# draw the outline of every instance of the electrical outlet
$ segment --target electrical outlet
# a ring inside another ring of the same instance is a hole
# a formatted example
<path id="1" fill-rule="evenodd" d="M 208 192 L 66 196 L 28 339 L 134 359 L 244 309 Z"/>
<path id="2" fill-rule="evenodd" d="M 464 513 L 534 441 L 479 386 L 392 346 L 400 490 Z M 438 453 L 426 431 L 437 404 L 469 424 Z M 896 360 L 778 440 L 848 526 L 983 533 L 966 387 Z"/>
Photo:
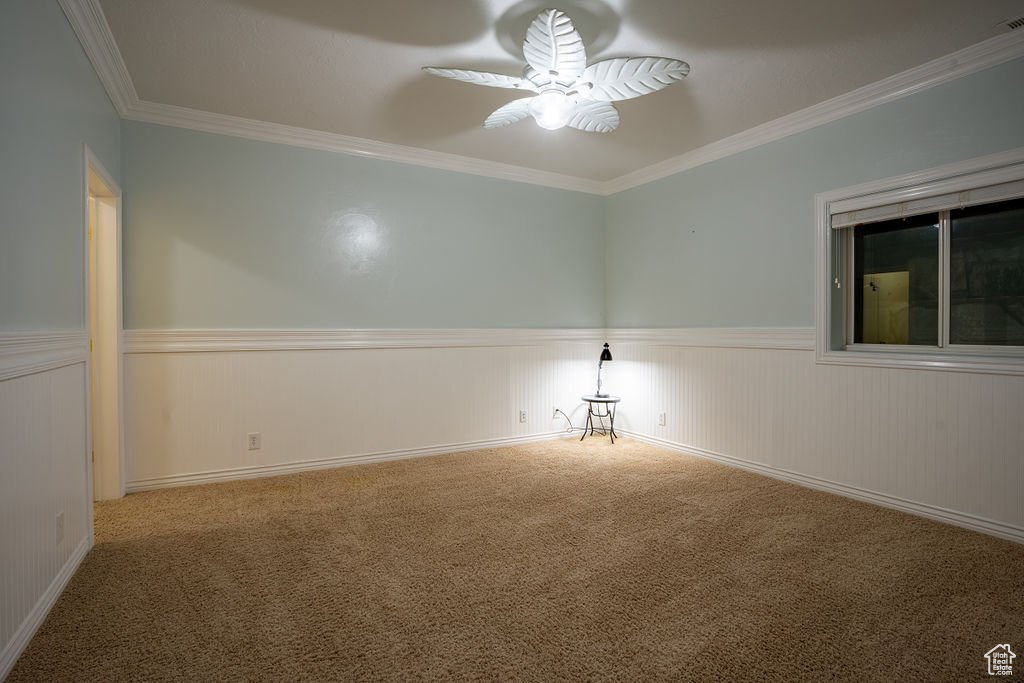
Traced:
<path id="1" fill-rule="evenodd" d="M 64 511 L 57 513 L 55 520 L 56 536 L 56 541 L 58 544 L 63 541 L 65 533 L 65 518 Z"/>
<path id="2" fill-rule="evenodd" d="M 523 410 L 519 410 L 519 422 L 522 423 L 526 423 L 527 421 L 527 411 Z"/>
<path id="3" fill-rule="evenodd" d="M 665 412 L 661 412 L 658 416 L 658 425 L 661 426 L 666 426 L 666 414 Z"/>
<path id="4" fill-rule="evenodd" d="M 257 450 L 261 449 L 261 433 L 249 433 L 247 436 L 247 440 L 248 450 Z"/>
<path id="5" fill-rule="evenodd" d="M 552 415 L 552 419 L 557 419 L 558 417 L 559 410 L 557 406 L 553 407 Z"/>

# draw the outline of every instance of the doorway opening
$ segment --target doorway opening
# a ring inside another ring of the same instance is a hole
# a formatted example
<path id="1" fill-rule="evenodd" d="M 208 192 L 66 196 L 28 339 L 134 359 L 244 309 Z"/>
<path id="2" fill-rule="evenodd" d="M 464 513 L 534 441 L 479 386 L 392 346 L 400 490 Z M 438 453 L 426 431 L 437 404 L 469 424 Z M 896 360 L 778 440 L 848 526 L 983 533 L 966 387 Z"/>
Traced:
<path id="1" fill-rule="evenodd" d="M 88 364 L 89 387 L 89 430 L 91 445 L 91 484 L 93 500 L 115 499 L 124 496 L 123 411 L 123 362 L 121 346 L 122 317 L 121 276 L 121 193 L 119 187 L 92 152 L 85 147 L 86 209 L 86 248 L 85 252 L 87 285 L 86 306 L 90 348 Z"/>

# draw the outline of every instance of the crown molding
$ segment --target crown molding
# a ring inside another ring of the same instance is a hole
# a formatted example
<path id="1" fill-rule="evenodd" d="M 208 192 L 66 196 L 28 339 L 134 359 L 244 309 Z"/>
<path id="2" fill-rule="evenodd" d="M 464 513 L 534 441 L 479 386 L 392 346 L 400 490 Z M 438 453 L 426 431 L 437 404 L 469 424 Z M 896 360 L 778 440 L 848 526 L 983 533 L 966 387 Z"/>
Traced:
<path id="1" fill-rule="evenodd" d="M 138 103 L 139 99 L 127 68 L 120 53 L 98 0 L 57 0 L 72 27 L 118 114 L 123 117 Z"/>
<path id="2" fill-rule="evenodd" d="M 363 349 L 488 347 L 531 346 L 558 343 L 595 343 L 603 337 L 603 330 L 596 329 L 348 329 L 326 330 L 304 329 L 255 330 L 126 330 L 123 335 L 124 353 L 159 353 Z"/>
<path id="3" fill-rule="evenodd" d="M 379 159 L 598 195 L 603 193 L 603 182 L 584 178 L 436 151 L 203 111 L 189 108 L 140 100 L 98 0 L 58 0 L 66 16 L 120 117 L 124 119 L 157 124 L 260 141 Z"/>
<path id="4" fill-rule="evenodd" d="M 302 128 L 140 100 L 123 115 L 125 119 L 261 141 L 429 167 L 439 169 L 592 194 L 602 194 L 604 182 L 425 149 Z"/>
<path id="5" fill-rule="evenodd" d="M 140 100 L 98 0 L 58 0 L 121 118 L 248 139 L 398 162 L 554 188 L 607 196 L 715 161 L 901 98 L 1011 60 L 1024 56 L 1024 30 L 1002 34 L 858 89 L 606 182 L 419 148 Z"/>
<path id="6" fill-rule="evenodd" d="M 879 81 L 677 156 L 606 182 L 602 188 L 605 195 L 611 195 L 757 147 L 922 91 L 1005 62 L 1024 56 L 1024 30 L 1002 34 Z"/>

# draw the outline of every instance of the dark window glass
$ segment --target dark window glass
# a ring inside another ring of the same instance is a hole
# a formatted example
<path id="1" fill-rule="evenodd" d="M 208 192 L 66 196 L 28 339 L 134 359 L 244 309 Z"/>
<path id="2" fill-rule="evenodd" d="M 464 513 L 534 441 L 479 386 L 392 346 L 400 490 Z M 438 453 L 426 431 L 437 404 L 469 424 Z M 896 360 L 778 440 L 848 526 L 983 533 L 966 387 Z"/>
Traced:
<path id="1" fill-rule="evenodd" d="M 992 345 L 1024 345 L 1024 199 L 951 211 L 950 278 L 950 343 L 955 344 Z"/>
<path id="2" fill-rule="evenodd" d="M 854 227 L 854 343 L 930 345 L 938 345 L 939 287 L 938 257 L 939 243 L 939 214 L 928 214 Z"/>

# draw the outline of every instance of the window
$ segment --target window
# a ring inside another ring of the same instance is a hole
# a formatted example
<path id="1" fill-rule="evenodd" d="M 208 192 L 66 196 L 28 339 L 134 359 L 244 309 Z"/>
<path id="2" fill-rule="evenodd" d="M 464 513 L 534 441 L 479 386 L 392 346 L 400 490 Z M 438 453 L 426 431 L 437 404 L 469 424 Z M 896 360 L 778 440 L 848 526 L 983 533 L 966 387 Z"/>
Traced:
<path id="1" fill-rule="evenodd" d="M 949 331 L 951 344 L 1024 347 L 1024 199 L 950 211 L 950 312 Z"/>
<path id="2" fill-rule="evenodd" d="M 850 232 L 854 262 L 854 277 L 849 291 L 853 298 L 854 321 L 851 342 L 861 344 L 932 345 L 938 344 L 940 221 L 938 214 L 925 215 L 854 227 Z"/>
<path id="3" fill-rule="evenodd" d="M 819 362 L 976 370 L 1024 374 L 1024 149 L 818 196 L 818 280 L 817 346 Z"/>

